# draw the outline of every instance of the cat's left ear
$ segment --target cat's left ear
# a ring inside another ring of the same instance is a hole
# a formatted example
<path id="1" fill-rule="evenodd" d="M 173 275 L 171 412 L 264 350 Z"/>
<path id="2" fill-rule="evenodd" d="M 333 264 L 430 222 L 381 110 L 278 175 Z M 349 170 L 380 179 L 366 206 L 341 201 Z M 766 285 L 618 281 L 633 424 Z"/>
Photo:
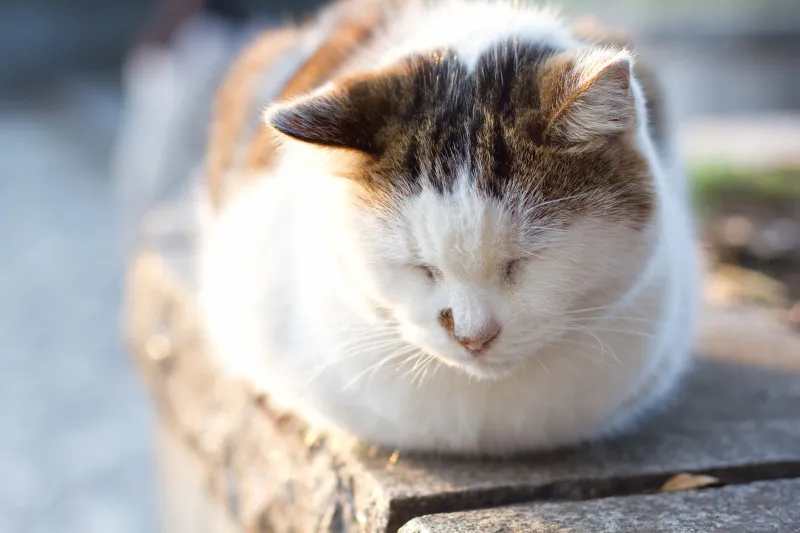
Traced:
<path id="1" fill-rule="evenodd" d="M 329 85 L 311 94 L 290 102 L 276 105 L 266 111 L 264 120 L 281 134 L 303 142 L 325 147 L 351 149 L 371 155 L 379 154 L 382 148 L 381 130 L 395 111 L 398 93 L 392 98 L 392 80 L 389 76 L 367 75 Z"/>
<path id="2" fill-rule="evenodd" d="M 544 67 L 541 90 L 543 110 L 545 114 L 545 138 L 571 144 L 590 142 L 628 130 L 635 124 L 636 114 L 635 101 L 631 86 L 633 59 L 628 51 L 611 48 L 593 48 L 574 52 L 567 52 L 554 56 Z"/>

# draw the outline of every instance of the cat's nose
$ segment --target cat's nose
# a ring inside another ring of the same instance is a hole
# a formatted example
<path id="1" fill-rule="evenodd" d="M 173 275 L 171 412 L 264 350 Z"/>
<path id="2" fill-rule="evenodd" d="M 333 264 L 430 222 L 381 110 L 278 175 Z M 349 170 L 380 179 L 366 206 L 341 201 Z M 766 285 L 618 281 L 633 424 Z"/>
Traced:
<path id="1" fill-rule="evenodd" d="M 474 354 L 478 354 L 486 349 L 489 345 L 499 334 L 501 329 L 499 325 L 493 322 L 490 327 L 486 329 L 479 335 L 467 337 L 461 337 L 455 336 L 456 340 L 470 352 Z"/>
<path id="2" fill-rule="evenodd" d="M 501 327 L 496 321 L 492 320 L 488 322 L 475 334 L 461 336 L 455 333 L 456 329 L 453 317 L 452 309 L 445 309 L 440 313 L 439 322 L 446 331 L 451 334 L 453 338 L 474 355 L 478 355 L 487 348 L 492 341 L 500 334 Z"/>

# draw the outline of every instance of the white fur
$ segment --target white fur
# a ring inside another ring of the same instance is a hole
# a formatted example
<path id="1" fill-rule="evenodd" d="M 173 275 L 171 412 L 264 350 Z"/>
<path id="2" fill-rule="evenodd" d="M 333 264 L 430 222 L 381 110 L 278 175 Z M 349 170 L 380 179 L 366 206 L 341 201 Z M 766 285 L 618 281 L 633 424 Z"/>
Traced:
<path id="1" fill-rule="evenodd" d="M 656 218 L 643 233 L 604 219 L 577 220 L 569 229 L 531 228 L 510 216 L 504 206 L 476 194 L 462 175 L 452 195 L 442 197 L 427 190 L 407 201 L 388 226 L 353 205 L 353 183 L 331 177 L 297 157 L 285 157 L 271 175 L 252 184 L 227 206 L 203 241 L 200 278 L 200 304 L 215 353 L 229 372 L 251 380 L 282 406 L 299 411 L 320 428 L 342 429 L 373 443 L 408 450 L 502 453 L 540 449 L 599 436 L 629 424 L 636 415 L 665 397 L 688 362 L 695 297 L 695 266 L 691 227 L 681 179 L 674 161 L 660 162 L 644 127 L 640 127 L 637 144 L 651 165 L 658 203 Z M 565 30 L 537 12 L 485 3 L 469 8 L 451 3 L 430 17 L 415 11 L 419 37 L 401 39 L 396 55 L 440 41 L 477 52 L 475 35 L 484 34 L 480 47 L 510 34 L 528 40 L 567 39 Z M 458 335 L 478 333 L 489 321 L 499 322 L 503 331 L 482 356 L 476 358 L 455 342 L 437 321 L 440 310 L 452 307 Z M 501 279 L 505 261 L 529 256 L 512 284 Z M 423 262 L 437 267 L 442 277 L 432 284 L 414 264 Z M 633 82 L 639 124 L 644 124 L 645 110 L 641 89 Z M 430 34 L 437 20 L 447 20 L 448 34 Z M 536 240 L 522 237 L 536 231 Z"/>
<path id="2" fill-rule="evenodd" d="M 425 2 L 411 2 L 390 30 L 384 41 L 387 46 L 378 48 L 383 52 L 378 58 L 378 66 L 384 66 L 409 55 L 449 47 L 455 49 L 459 59 L 471 70 L 483 52 L 493 45 L 511 38 L 518 38 L 522 40 L 549 43 L 565 48 L 575 44 L 573 39 L 568 35 L 555 10 L 531 6 L 523 2 L 466 2 L 462 0 L 445 0 L 432 6 Z"/>

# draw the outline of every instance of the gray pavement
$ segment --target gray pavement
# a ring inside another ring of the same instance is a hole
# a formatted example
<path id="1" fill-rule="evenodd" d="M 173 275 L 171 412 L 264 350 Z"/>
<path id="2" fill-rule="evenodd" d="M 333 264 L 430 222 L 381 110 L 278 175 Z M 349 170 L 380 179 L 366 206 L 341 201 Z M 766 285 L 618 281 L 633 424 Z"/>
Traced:
<path id="1" fill-rule="evenodd" d="M 0 532 L 135 533 L 155 531 L 154 469 L 149 446 L 149 406 L 121 342 L 118 313 L 121 293 L 122 259 L 107 173 L 108 153 L 118 109 L 118 95 L 112 84 L 73 82 L 34 96 L 3 101 L 0 105 L 0 418 L 3 428 L 0 440 Z"/>

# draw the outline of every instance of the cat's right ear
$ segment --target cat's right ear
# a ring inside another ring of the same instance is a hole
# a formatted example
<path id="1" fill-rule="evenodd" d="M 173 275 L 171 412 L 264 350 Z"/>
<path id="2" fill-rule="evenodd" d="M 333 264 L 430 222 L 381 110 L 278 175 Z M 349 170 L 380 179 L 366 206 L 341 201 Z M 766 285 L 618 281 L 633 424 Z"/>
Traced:
<path id="1" fill-rule="evenodd" d="M 599 47 L 561 53 L 551 58 L 544 68 L 542 78 L 542 107 L 545 114 L 545 139 L 570 144 L 588 143 L 630 130 L 636 119 L 635 99 L 632 90 L 632 70 L 633 60 L 628 50 L 611 47 Z"/>
<path id="2" fill-rule="evenodd" d="M 279 133 L 295 140 L 324 147 L 355 150 L 370 155 L 379 154 L 382 148 L 380 132 L 395 110 L 395 100 L 391 99 L 392 87 L 392 78 L 373 75 L 359 77 L 326 86 L 316 92 L 287 103 L 276 104 L 265 112 L 265 121 Z"/>

